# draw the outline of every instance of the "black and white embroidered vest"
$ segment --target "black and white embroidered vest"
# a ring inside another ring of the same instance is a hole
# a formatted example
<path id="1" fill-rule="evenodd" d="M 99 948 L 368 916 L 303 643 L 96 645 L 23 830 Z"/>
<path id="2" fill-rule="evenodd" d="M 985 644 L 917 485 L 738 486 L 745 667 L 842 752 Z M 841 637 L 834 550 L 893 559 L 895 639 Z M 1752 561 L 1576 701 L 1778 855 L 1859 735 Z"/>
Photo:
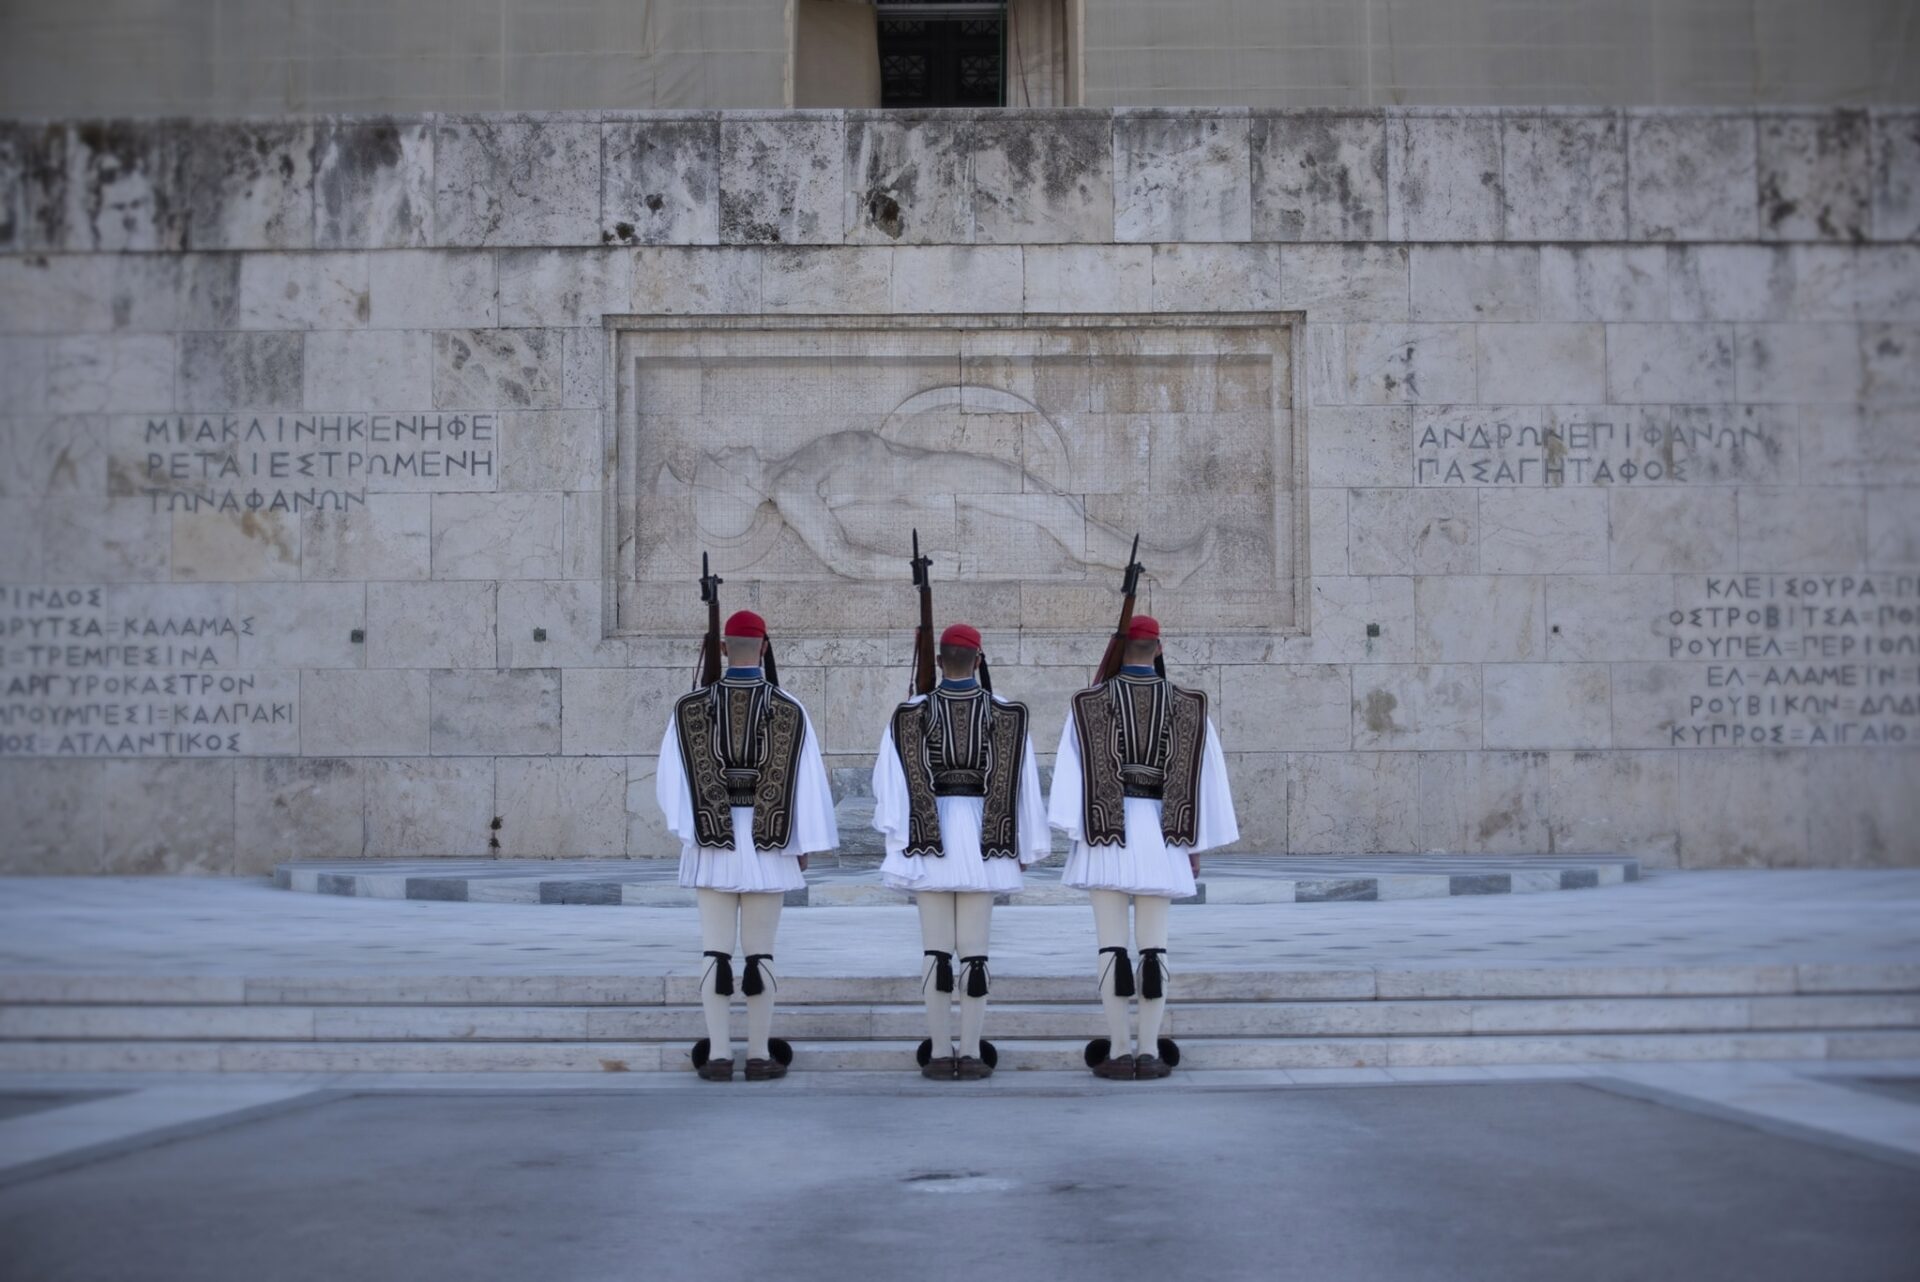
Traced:
<path id="1" fill-rule="evenodd" d="M 1190 846 L 1197 843 L 1199 774 L 1207 719 L 1205 692 L 1183 689 L 1158 676 L 1139 677 L 1123 673 L 1072 697 L 1082 776 L 1084 838 L 1090 846 L 1116 846 L 1125 844 L 1125 798 L 1136 797 L 1162 800 L 1162 837 L 1168 845 Z"/>
<path id="2" fill-rule="evenodd" d="M 677 736 L 692 800 L 697 845 L 729 849 L 733 847 L 732 807 L 753 806 L 753 841 L 757 850 L 780 850 L 791 844 L 799 760 L 806 725 L 798 702 L 762 678 L 726 678 L 681 698 L 675 708 Z"/>
<path id="3" fill-rule="evenodd" d="M 981 848 L 983 857 L 1018 858 L 1017 788 L 1024 765 L 1028 712 L 1024 704 L 996 701 L 983 689 L 955 693 L 937 690 L 920 702 L 900 705 L 893 716 L 893 739 L 906 781 L 908 796 L 908 833 L 905 855 L 943 856 L 937 802 L 939 796 L 979 796 L 983 801 Z"/>

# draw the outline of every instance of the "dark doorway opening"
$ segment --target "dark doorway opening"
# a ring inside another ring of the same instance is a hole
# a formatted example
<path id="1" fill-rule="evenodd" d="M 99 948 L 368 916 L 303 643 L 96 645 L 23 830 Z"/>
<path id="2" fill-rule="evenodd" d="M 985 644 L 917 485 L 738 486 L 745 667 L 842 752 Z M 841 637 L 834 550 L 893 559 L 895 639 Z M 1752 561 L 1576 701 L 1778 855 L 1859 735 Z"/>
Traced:
<path id="1" fill-rule="evenodd" d="M 878 37 L 883 107 L 999 107 L 1004 105 L 1005 75 L 1006 3 L 943 2 L 939 0 L 883 0 L 878 6 Z"/>

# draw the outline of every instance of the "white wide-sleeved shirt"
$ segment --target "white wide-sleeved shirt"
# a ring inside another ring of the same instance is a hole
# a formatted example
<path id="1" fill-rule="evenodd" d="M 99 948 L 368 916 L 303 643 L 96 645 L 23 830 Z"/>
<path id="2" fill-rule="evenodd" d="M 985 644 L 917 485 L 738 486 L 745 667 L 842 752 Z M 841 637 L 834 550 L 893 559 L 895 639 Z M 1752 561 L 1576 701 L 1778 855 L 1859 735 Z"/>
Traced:
<path id="1" fill-rule="evenodd" d="M 697 844 L 692 799 L 677 732 L 677 718 L 671 715 L 660 749 L 656 774 L 656 799 L 670 831 L 682 841 L 679 883 L 682 887 L 710 889 L 734 893 L 771 893 L 803 888 L 806 882 L 797 862 L 801 854 L 832 850 L 839 844 L 831 789 L 811 721 L 802 707 L 803 735 L 795 784 L 793 825 L 788 846 L 778 851 L 756 851 L 753 840 L 753 807 L 732 807 L 733 844 L 732 848 L 701 847 Z"/>
<path id="2" fill-rule="evenodd" d="M 1070 707 L 1056 758 L 1048 810 L 1050 823 L 1067 835 L 1072 844 L 1061 880 L 1070 887 L 1179 898 L 1197 893 L 1188 855 L 1234 842 L 1239 835 L 1224 757 L 1210 716 L 1207 720 L 1199 780 L 1197 841 L 1192 847 L 1167 845 L 1161 825 L 1162 801 L 1132 797 L 1124 799 L 1125 845 L 1092 847 L 1084 841 L 1082 772 L 1076 723 Z"/>
<path id="3" fill-rule="evenodd" d="M 905 776 L 895 744 L 890 716 L 881 741 L 871 778 L 875 803 L 873 827 L 884 835 L 887 854 L 880 869 L 884 883 L 907 891 L 1010 892 L 1022 888 L 1022 868 L 1046 857 L 1051 848 L 1051 837 L 1031 738 L 1025 742 L 1015 800 L 1017 858 L 984 858 L 980 845 L 985 802 L 982 797 L 942 796 L 936 798 L 943 854 L 936 856 L 904 854 L 909 834 L 909 799 Z M 931 696 L 917 694 L 909 703 L 920 703 Z M 991 695 L 997 705 L 1009 702 Z"/>

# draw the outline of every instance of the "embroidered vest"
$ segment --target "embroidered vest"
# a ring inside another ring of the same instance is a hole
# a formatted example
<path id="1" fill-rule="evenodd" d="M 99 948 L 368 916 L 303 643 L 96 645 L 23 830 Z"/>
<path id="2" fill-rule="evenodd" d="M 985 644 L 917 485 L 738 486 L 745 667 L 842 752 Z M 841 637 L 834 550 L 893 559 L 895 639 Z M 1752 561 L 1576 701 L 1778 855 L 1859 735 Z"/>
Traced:
<path id="1" fill-rule="evenodd" d="M 1163 838 L 1168 845 L 1190 846 L 1197 843 L 1199 774 L 1207 719 L 1207 701 L 1204 692 L 1179 688 L 1163 678 L 1118 675 L 1103 684 L 1077 693 L 1072 699 L 1082 775 L 1083 837 L 1090 846 L 1120 846 L 1125 844 L 1125 798 L 1142 797 L 1162 800 L 1161 822 Z"/>
<path id="2" fill-rule="evenodd" d="M 697 845 L 729 849 L 733 847 L 732 807 L 752 805 L 754 848 L 764 851 L 785 849 L 792 839 L 799 759 L 804 737 L 804 720 L 799 703 L 764 679 L 725 679 L 678 699 L 675 708 L 677 737 L 692 800 Z"/>
<path id="3" fill-rule="evenodd" d="M 1017 789 L 1024 765 L 1028 712 L 1024 704 L 997 702 L 982 689 L 955 695 L 937 690 L 918 703 L 899 705 L 892 723 L 894 743 L 906 781 L 908 797 L 908 833 L 905 855 L 944 856 L 936 801 L 939 796 L 981 796 L 983 803 L 981 850 L 984 858 L 1018 858 Z"/>

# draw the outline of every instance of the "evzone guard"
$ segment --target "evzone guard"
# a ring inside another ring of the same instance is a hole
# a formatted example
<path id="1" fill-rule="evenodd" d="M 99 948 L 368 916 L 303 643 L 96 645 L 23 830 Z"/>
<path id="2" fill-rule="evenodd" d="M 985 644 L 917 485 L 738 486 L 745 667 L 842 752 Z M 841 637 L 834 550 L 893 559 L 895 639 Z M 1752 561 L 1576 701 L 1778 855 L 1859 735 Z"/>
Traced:
<path id="1" fill-rule="evenodd" d="M 1167 680 L 1157 620 L 1132 614 L 1140 564 L 1129 561 L 1120 622 L 1091 686 L 1073 696 L 1057 753 L 1048 819 L 1072 841 L 1062 884 L 1088 890 L 1094 912 L 1099 956 L 1099 987 L 1110 1036 L 1089 1042 L 1084 1058 L 1097 1077 L 1122 1080 L 1164 1078 L 1179 1061 L 1179 1046 L 1160 1034 L 1167 1002 L 1168 911 L 1172 900 L 1195 894 L 1200 851 L 1234 842 L 1238 834 L 1224 756 L 1209 716 L 1206 693 L 1176 686 Z M 1129 1052 L 1129 999 L 1138 993 L 1138 1050 Z M 1129 906 L 1132 910 L 1131 940 L 1140 955 L 1137 976 L 1129 956 Z"/>
<path id="2" fill-rule="evenodd" d="M 802 704 L 781 689 L 765 622 L 759 615 L 742 609 L 719 625 L 717 576 L 703 572 L 701 592 L 708 605 L 708 631 L 694 690 L 677 701 L 660 748 L 655 793 L 669 829 L 683 842 L 678 882 L 697 891 L 703 954 L 701 994 L 708 1036 L 695 1044 L 690 1055 L 702 1079 L 723 1082 L 734 1075 L 729 1024 L 736 946 L 745 954 L 740 987 L 747 1009 L 746 1080 L 770 1080 L 784 1076 L 793 1054 L 788 1042 L 770 1036 L 776 987 L 772 965 L 777 928 L 785 892 L 803 888 L 807 854 L 838 846 L 833 803 L 816 736 Z"/>
<path id="3" fill-rule="evenodd" d="M 989 931 L 994 895 L 1021 889 L 1023 867 L 1047 856 L 1051 839 L 1024 705 L 994 696 L 980 632 L 963 622 L 951 625 L 939 636 L 937 685 L 928 558 L 919 555 L 916 532 L 912 568 L 921 608 L 910 697 L 895 710 L 883 735 L 873 771 L 874 825 L 885 837 L 886 855 L 880 872 L 887 885 L 914 893 L 923 934 L 922 985 L 930 1035 L 917 1052 L 924 1077 L 971 1080 L 989 1077 L 999 1057 L 982 1035 L 989 984 Z M 961 1015 L 957 1051 L 950 1032 L 957 957 Z"/>

